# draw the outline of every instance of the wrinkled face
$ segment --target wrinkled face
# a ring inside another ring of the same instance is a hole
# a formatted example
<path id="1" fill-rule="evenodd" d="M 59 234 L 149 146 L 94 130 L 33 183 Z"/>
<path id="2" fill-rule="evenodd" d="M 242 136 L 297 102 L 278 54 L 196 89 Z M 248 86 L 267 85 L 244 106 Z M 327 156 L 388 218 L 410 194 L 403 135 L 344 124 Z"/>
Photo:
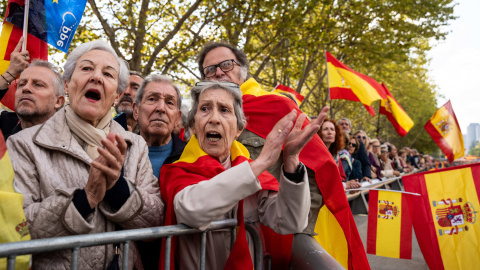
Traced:
<path id="1" fill-rule="evenodd" d="M 345 120 L 340 120 L 338 123 L 342 129 L 344 131 L 348 133 L 352 132 L 351 131 L 351 128 L 349 122 Z"/>
<path id="2" fill-rule="evenodd" d="M 214 49 L 207 53 L 204 60 L 202 69 L 212 65 L 216 65 L 226 60 L 234 59 L 238 64 L 238 61 L 233 52 L 229 49 L 225 47 L 219 47 Z M 230 71 L 224 72 L 218 67 L 217 67 L 215 76 L 204 78 L 208 81 L 222 81 L 233 82 L 240 85 L 245 81 L 241 77 L 240 66 L 234 63 L 234 68 Z"/>
<path id="3" fill-rule="evenodd" d="M 230 154 L 230 149 L 233 142 L 240 134 L 243 130 L 238 130 L 237 119 L 234 110 L 234 98 L 230 93 L 223 89 L 208 89 L 200 94 L 197 110 L 194 118 L 195 122 L 192 131 L 198 139 L 201 149 L 211 156 L 222 162 L 226 160 Z"/>
<path id="4" fill-rule="evenodd" d="M 372 145 L 372 152 L 375 154 L 379 155 L 380 153 L 380 144 L 378 141 L 376 143 L 375 141 Z"/>
<path id="5" fill-rule="evenodd" d="M 119 68 L 119 64 L 114 56 L 106 51 L 98 50 L 91 50 L 83 55 L 78 59 L 70 81 L 65 83 L 65 91 L 68 91 L 71 107 L 76 113 L 81 118 L 95 127 L 110 109 L 114 101 L 117 97 L 117 92 Z"/>
<path id="6" fill-rule="evenodd" d="M 169 137 L 180 117 L 180 112 L 178 109 L 178 101 L 177 92 L 171 84 L 164 82 L 150 82 L 145 87 L 143 99 L 139 105 L 135 103 L 134 108 L 134 116 L 138 122 L 140 133 L 144 138 L 148 138 L 154 136 L 165 138 Z"/>
<path id="7" fill-rule="evenodd" d="M 358 142 L 357 141 L 355 138 L 350 138 L 349 142 L 347 146 L 347 151 L 351 154 L 353 154 L 355 152 L 357 145 Z"/>
<path id="8" fill-rule="evenodd" d="M 130 75 L 129 79 L 129 83 L 127 87 L 123 93 L 119 95 L 119 100 L 115 108 L 117 112 L 118 113 L 123 112 L 127 113 L 133 111 L 133 105 L 137 91 L 144 80 L 142 77 L 135 75 Z"/>
<path id="9" fill-rule="evenodd" d="M 335 137 L 336 133 L 335 131 L 335 127 L 333 123 L 328 121 L 325 121 L 322 126 L 320 133 L 322 141 L 327 145 L 328 144 L 329 145 L 335 142 Z"/>
<path id="10" fill-rule="evenodd" d="M 63 105 L 64 98 L 60 100 L 56 98 L 54 83 L 56 77 L 55 73 L 46 67 L 33 66 L 26 69 L 22 72 L 18 81 L 18 86 L 15 93 L 15 109 L 20 118 L 29 121 L 37 119 L 47 118 L 47 119 L 53 115 L 59 107 Z"/>

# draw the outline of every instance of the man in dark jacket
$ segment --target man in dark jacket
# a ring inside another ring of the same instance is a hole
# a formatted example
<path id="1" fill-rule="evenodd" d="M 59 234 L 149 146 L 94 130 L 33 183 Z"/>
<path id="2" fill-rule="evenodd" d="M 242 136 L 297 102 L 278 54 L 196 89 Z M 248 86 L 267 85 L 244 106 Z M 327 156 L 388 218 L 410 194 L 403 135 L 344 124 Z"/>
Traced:
<path id="1" fill-rule="evenodd" d="M 15 92 L 15 112 L 2 111 L 0 118 L 0 127 L 5 140 L 10 136 L 26 128 L 43 123 L 56 113 L 56 111 L 63 106 L 65 100 L 64 95 L 63 79 L 57 67 L 46 61 L 40 60 L 36 60 L 23 70 L 17 82 L 17 88 Z M 15 74 L 11 74 L 11 82 L 4 74 L 0 80 L 0 89 L 6 88 L 14 79 Z M 0 99 L 1 99 L 8 89 L 0 90 Z M 10 66 L 16 65 L 12 60 Z M 13 73 L 7 70 L 5 73 Z"/>
<path id="2" fill-rule="evenodd" d="M 181 120 L 181 94 L 178 88 L 169 77 L 157 74 L 153 74 L 146 77 L 136 94 L 133 106 L 133 115 L 138 124 L 140 135 L 146 140 L 149 150 L 149 159 L 152 164 L 153 174 L 158 178 L 160 174 L 161 167 L 165 164 L 170 164 L 179 159 L 186 145 L 186 143 L 173 133 L 176 123 Z M 161 245 L 161 239 L 157 239 L 149 242 L 139 241 L 137 242 L 143 265 L 145 269 L 158 269 L 159 258 Z"/>

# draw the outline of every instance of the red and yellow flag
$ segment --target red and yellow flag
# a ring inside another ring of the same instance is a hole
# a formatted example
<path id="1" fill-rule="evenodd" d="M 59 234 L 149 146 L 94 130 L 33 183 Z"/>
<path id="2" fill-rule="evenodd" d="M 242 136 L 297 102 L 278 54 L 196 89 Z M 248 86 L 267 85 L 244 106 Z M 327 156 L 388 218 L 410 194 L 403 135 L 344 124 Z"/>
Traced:
<path id="1" fill-rule="evenodd" d="M 411 259 L 412 247 L 412 221 L 410 211 L 409 201 L 411 195 L 398 192 L 371 190 L 369 194 L 369 207 L 368 222 L 367 245 L 367 253 L 387 257 L 405 259 Z"/>
<path id="2" fill-rule="evenodd" d="M 19 241 L 25 241 L 30 240 L 30 235 L 25 215 L 23 209 L 23 195 L 14 191 L 13 185 L 14 173 L 9 157 L 4 138 L 2 133 L 0 131 L 0 213 L 0 243 L 14 242 Z M 30 255 L 16 256 L 15 263 L 15 269 L 28 269 L 30 266 Z M 6 269 L 7 262 L 6 258 L 0 258 L 0 269 Z"/>
<path id="3" fill-rule="evenodd" d="M 195 135 L 194 134 L 186 146 L 179 160 L 172 164 L 165 165 L 162 169 L 160 175 L 160 185 L 162 197 L 166 204 L 165 225 L 173 225 L 177 223 L 173 205 L 173 201 L 176 194 L 186 187 L 203 181 L 207 181 L 225 170 L 218 160 L 210 156 L 202 150 Z M 253 263 L 251 259 L 247 241 L 243 215 L 243 199 L 239 204 L 237 215 L 239 229 L 236 240 L 226 263 L 225 269 L 253 269 Z M 234 140 L 230 150 L 232 163 L 232 167 L 240 164 L 246 161 L 250 161 L 248 151 L 243 145 Z M 279 184 L 275 178 L 267 172 L 263 172 L 258 178 L 263 189 L 273 190 L 278 191 Z M 175 237 L 172 242 L 171 257 L 171 269 L 174 269 L 176 242 Z M 162 244 L 162 251 L 160 255 L 160 269 L 164 269 L 165 251 L 165 239 Z"/>
<path id="4" fill-rule="evenodd" d="M 337 166 L 333 158 L 318 135 L 314 135 L 311 141 L 305 146 L 300 154 L 300 161 L 315 172 L 315 180 L 323 196 L 324 202 L 326 207 L 322 207 L 318 217 L 315 232 L 319 235 L 315 237 L 326 251 L 347 269 L 370 269 L 364 247 L 362 243 L 345 194 Z M 301 112 L 293 101 L 275 93 L 264 91 L 254 79 L 252 77 L 240 86 L 243 96 L 243 109 L 248 120 L 246 128 L 264 139 L 279 120 L 294 109 Z M 288 257 L 285 263 L 271 269 L 286 269 L 288 265 Z M 309 124 L 306 120 L 304 125 Z"/>
<path id="5" fill-rule="evenodd" d="M 426 124 L 423 126 L 447 157 L 450 163 L 459 158 L 465 156 L 463 136 L 460 127 L 450 102 L 449 100 L 446 104 L 439 108 Z"/>
<path id="6" fill-rule="evenodd" d="M 480 206 L 480 163 L 448 168 L 423 173 L 407 175 L 402 177 L 406 191 L 420 193 L 421 197 L 413 196 L 413 202 L 415 206 L 412 211 L 414 217 L 413 224 L 419 245 L 425 259 L 430 269 L 472 269 L 480 266 L 480 245 L 479 241 L 480 229 L 480 223 L 476 220 Z"/>
<path id="7" fill-rule="evenodd" d="M 375 80 L 363 74 L 357 72 L 351 69 L 342 63 L 326 51 L 327 69 L 329 87 L 330 95 L 330 99 L 344 99 L 352 101 L 361 102 L 373 117 L 375 113 L 371 105 L 373 101 L 387 99 L 387 96 L 382 86 Z"/>
<path id="8" fill-rule="evenodd" d="M 285 86 L 281 84 L 278 84 L 274 89 L 272 92 L 279 93 L 283 93 L 291 95 L 295 100 L 298 106 L 303 102 L 304 98 L 305 97 L 293 89 L 289 87 Z"/>
<path id="9" fill-rule="evenodd" d="M 3 74 L 8 68 L 10 61 L 10 55 L 15 48 L 23 34 L 23 30 L 8 21 L 4 20 L 0 40 L 0 74 Z M 27 38 L 27 49 L 32 60 L 37 59 L 48 60 L 48 48 L 47 43 L 28 33 Z M 14 96 L 16 88 L 16 82 L 14 81 L 9 88 L 9 89 L 1 101 L 4 106 L 14 111 Z M 13 16 L 14 12 L 11 11 L 12 7 L 16 8 L 24 6 L 24 0 L 9 0 L 7 6 L 5 18 L 6 19 Z"/>
<path id="10" fill-rule="evenodd" d="M 388 119 L 393 125 L 396 131 L 401 137 L 405 136 L 414 125 L 413 121 L 403 109 L 386 87 L 384 83 L 382 83 L 382 87 L 383 87 L 388 98 L 381 100 L 380 107 L 380 113 L 386 115 Z"/>

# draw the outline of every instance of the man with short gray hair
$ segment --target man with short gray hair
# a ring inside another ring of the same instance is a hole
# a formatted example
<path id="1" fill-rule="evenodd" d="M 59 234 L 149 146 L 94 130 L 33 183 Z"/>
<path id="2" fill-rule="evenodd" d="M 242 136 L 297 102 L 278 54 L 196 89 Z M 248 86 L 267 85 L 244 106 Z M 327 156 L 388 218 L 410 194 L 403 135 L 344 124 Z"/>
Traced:
<path id="1" fill-rule="evenodd" d="M 352 125 L 350 119 L 349 119 L 345 117 L 343 118 L 342 118 L 338 121 L 338 125 L 341 127 L 344 132 L 346 132 L 351 135 Z"/>
<path id="2" fill-rule="evenodd" d="M 153 173 L 155 177 L 159 178 L 161 167 L 165 164 L 169 164 L 179 159 L 186 145 L 178 136 L 172 135 L 177 122 L 181 120 L 181 105 L 182 97 L 179 89 L 168 76 L 157 74 L 151 74 L 145 78 L 137 92 L 135 98 L 133 105 L 133 116 L 137 122 L 140 135 L 144 138 L 147 143 L 149 152 L 149 158 L 152 165 Z M 144 269 L 158 269 L 159 258 L 161 243 L 161 238 L 150 242 L 138 241 L 137 246 L 139 249 Z"/>

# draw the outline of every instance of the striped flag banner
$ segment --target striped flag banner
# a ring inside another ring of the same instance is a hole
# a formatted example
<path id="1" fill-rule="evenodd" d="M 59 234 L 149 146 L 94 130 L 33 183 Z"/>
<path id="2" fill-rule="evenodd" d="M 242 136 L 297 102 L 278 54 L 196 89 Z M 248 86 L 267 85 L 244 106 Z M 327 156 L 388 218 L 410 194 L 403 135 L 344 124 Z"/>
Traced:
<path id="1" fill-rule="evenodd" d="M 387 257 L 405 259 L 411 259 L 412 247 L 412 219 L 410 211 L 411 194 L 399 192 L 395 192 L 384 190 L 371 190 L 369 193 L 369 208 L 368 221 L 367 244 L 367 253 Z"/>
<path id="2" fill-rule="evenodd" d="M 428 172 L 410 175 L 402 177 L 406 191 L 420 193 L 422 197 L 413 197 L 413 211 L 413 225 L 420 248 L 430 269 L 470 269 L 477 268 L 480 264 L 480 244 L 479 240 L 480 230 L 480 223 L 476 220 L 480 205 L 479 201 L 480 181 L 480 163 L 452 167 Z"/>

